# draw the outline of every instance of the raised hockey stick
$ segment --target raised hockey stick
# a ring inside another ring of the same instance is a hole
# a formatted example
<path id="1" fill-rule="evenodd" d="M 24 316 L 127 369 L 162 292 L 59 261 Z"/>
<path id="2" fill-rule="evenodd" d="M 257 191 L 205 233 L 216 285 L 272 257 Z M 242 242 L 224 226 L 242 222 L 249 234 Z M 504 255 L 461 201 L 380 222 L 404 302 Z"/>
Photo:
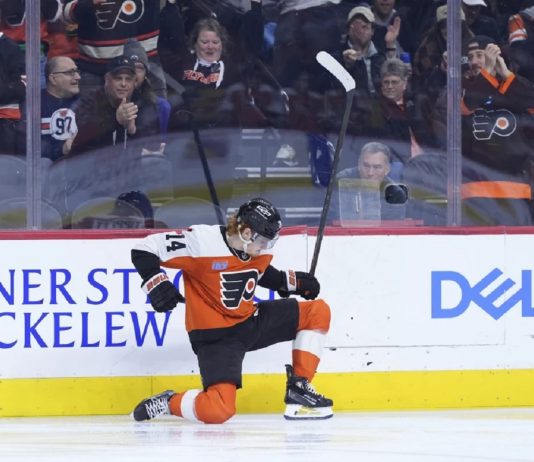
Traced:
<path id="1" fill-rule="evenodd" d="M 341 127 L 338 136 L 333 158 L 331 171 L 329 181 L 326 192 L 319 224 L 314 251 L 309 272 L 313 275 L 315 272 L 324 233 L 328 211 L 330 205 L 332 192 L 340 156 L 346 132 L 352 105 L 356 83 L 354 79 L 340 63 L 328 53 L 324 51 L 320 51 L 316 56 L 317 61 L 339 81 L 343 86 L 346 92 L 346 102 Z"/>
<path id="2" fill-rule="evenodd" d="M 176 114 L 183 113 L 187 118 L 189 126 L 193 134 L 194 140 L 201 163 L 206 182 L 217 219 L 220 225 L 224 225 L 226 223 L 215 186 L 207 158 L 203 143 L 201 141 L 199 129 L 194 119 L 194 116 L 192 112 L 185 110 L 179 110 Z"/>

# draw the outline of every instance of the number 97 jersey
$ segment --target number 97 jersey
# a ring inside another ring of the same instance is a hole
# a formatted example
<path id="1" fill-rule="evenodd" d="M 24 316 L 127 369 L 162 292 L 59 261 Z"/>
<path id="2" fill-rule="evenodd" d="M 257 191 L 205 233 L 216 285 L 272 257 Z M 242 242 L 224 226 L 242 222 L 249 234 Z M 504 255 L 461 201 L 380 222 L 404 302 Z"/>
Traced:
<path id="1" fill-rule="evenodd" d="M 150 252 L 158 256 L 163 267 L 181 269 L 184 284 L 186 303 L 186 328 L 188 332 L 199 329 L 208 329 L 229 327 L 241 322 L 251 316 L 255 310 L 253 298 L 257 283 L 272 260 L 272 254 L 267 252 L 254 257 L 238 252 L 230 248 L 226 240 L 226 228 L 222 226 L 195 225 L 181 233 L 174 232 L 155 234 L 146 237 L 135 249 Z"/>

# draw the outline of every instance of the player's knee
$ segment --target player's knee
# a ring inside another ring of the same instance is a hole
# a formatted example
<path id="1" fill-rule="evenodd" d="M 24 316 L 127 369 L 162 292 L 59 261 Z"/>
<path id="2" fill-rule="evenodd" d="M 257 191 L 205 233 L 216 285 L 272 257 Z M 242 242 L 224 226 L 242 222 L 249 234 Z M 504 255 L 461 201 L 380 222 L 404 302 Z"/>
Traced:
<path id="1" fill-rule="evenodd" d="M 235 415 L 236 411 L 235 406 L 228 405 L 222 402 L 222 405 L 213 407 L 206 410 L 206 411 L 202 417 L 199 416 L 200 420 L 207 424 L 221 424 L 225 422 Z"/>
<path id="2" fill-rule="evenodd" d="M 299 330 L 305 329 L 310 330 L 316 330 L 328 332 L 330 326 L 331 316 L 330 306 L 322 299 L 318 299 L 307 302 L 302 302 L 300 313 L 301 318 L 299 324 Z"/>
<path id="3" fill-rule="evenodd" d="M 324 300 L 320 299 L 321 300 L 317 300 L 317 321 L 318 325 L 315 329 L 323 330 L 326 332 L 330 329 L 331 315 L 331 311 L 329 306 Z"/>
<path id="4" fill-rule="evenodd" d="M 236 393 L 236 387 L 232 384 L 217 384 L 209 387 L 199 402 L 200 394 L 197 400 L 196 410 L 198 419 L 207 424 L 222 424 L 235 415 L 236 411 L 235 399 Z"/>

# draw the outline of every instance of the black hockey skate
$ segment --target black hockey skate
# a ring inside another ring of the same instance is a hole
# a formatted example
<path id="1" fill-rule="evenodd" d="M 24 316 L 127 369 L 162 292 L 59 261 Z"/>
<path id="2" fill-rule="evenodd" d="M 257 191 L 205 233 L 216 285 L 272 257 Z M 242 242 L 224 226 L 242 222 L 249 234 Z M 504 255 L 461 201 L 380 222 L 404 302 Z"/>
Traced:
<path id="1" fill-rule="evenodd" d="M 141 421 L 150 420 L 162 415 L 166 415 L 170 414 L 169 403 L 171 397 L 176 394 L 173 390 L 168 390 L 148 398 L 144 400 L 137 405 L 132 413 L 134 420 Z"/>
<path id="2" fill-rule="evenodd" d="M 333 416 L 333 401 L 318 393 L 310 383 L 305 378 L 294 375 L 293 367 L 290 365 L 286 365 L 287 381 L 286 388 L 285 401 L 286 407 L 284 417 L 289 420 L 320 419 L 326 419 Z"/>

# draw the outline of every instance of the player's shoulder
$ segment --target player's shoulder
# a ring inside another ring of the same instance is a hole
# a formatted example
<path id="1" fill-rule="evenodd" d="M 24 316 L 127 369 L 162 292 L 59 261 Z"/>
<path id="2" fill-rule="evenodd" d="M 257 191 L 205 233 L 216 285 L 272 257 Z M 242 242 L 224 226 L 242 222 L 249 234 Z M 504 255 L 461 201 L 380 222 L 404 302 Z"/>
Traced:
<path id="1" fill-rule="evenodd" d="M 211 225 L 200 224 L 196 225 L 193 225 L 183 230 L 184 234 L 190 239 L 195 239 L 199 240 L 206 239 L 212 239 L 218 237 L 222 237 L 222 230 L 220 225 Z"/>
<path id="2" fill-rule="evenodd" d="M 223 237 L 223 228 L 219 225 L 194 225 L 184 230 L 184 234 L 189 251 L 192 256 L 200 257 L 207 256 L 224 255 L 231 254 Z"/>

